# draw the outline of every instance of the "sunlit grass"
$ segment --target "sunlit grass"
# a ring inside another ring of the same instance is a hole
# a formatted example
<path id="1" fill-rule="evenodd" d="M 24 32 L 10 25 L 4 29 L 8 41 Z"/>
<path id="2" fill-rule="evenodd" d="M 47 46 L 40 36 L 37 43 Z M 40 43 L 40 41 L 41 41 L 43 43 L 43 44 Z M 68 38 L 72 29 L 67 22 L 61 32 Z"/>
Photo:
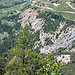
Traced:
<path id="1" fill-rule="evenodd" d="M 65 13 L 61 14 L 66 18 L 68 19 L 75 20 L 75 14 Z"/>

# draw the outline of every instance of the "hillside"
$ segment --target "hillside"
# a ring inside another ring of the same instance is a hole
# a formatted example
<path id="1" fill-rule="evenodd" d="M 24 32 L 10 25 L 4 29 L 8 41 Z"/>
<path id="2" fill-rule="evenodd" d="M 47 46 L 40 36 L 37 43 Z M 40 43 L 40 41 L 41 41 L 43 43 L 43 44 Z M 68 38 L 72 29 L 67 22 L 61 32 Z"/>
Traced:
<path id="1" fill-rule="evenodd" d="M 34 41 L 35 39 L 34 49 L 39 48 L 40 52 L 42 53 L 46 53 L 50 52 L 48 53 L 54 52 L 54 51 L 59 49 L 60 48 L 66 49 L 66 51 L 69 51 L 69 49 L 72 45 L 72 43 L 75 39 L 75 25 L 74 27 L 75 23 L 74 20 L 71 19 L 71 20 L 65 18 L 63 14 L 70 14 L 74 15 L 75 14 L 75 10 L 72 8 L 66 3 L 69 3 L 65 1 L 65 6 L 63 5 L 62 4 L 63 4 L 63 2 L 61 3 L 59 1 L 55 4 L 58 4 L 58 5 L 57 6 L 53 6 L 53 8 L 50 8 L 50 6 L 54 5 L 54 2 L 48 1 L 32 1 L 31 8 L 28 9 L 24 11 L 21 15 L 22 19 L 21 20 L 21 26 L 25 27 L 23 26 L 26 25 L 26 26 L 32 33 L 32 35 L 36 35 L 38 36 L 38 38 L 35 36 Z M 48 3 L 50 2 L 51 4 L 48 8 L 47 3 Z M 64 9 L 61 8 L 61 10 L 58 8 L 61 7 L 61 5 L 63 6 Z M 41 5 L 40 7 L 38 4 L 38 3 Z M 38 30 L 38 35 L 37 33 Z M 60 3 L 59 5 L 58 3 Z"/>
<path id="2" fill-rule="evenodd" d="M 17 36 L 18 35 L 20 30 L 22 30 L 22 28 L 26 27 L 29 31 L 31 33 L 28 38 L 30 39 L 28 40 L 34 40 L 34 44 L 32 49 L 38 53 L 44 54 L 51 53 L 55 54 L 55 56 L 63 55 L 70 55 L 71 60 L 69 65 L 65 67 L 62 67 L 62 73 L 65 73 L 64 68 L 66 68 L 72 66 L 73 68 L 73 63 L 75 56 L 74 58 L 75 50 L 75 0 L 6 0 L 0 0 L 0 55 L 1 55 L 9 50 L 16 45 L 15 40 Z M 75 66 L 73 69 L 73 73 L 70 73 L 70 74 L 74 75 L 75 74 L 74 72 Z M 64 74 L 67 75 L 69 74 L 69 73 Z M 72 53 L 74 53 L 73 55 L 72 57 Z M 63 61 L 63 60 L 64 59 L 60 60 Z M 69 69 L 68 72 L 70 72 Z M 66 59 L 65 60 L 67 63 Z M 75 65 L 75 62 L 74 63 Z"/>

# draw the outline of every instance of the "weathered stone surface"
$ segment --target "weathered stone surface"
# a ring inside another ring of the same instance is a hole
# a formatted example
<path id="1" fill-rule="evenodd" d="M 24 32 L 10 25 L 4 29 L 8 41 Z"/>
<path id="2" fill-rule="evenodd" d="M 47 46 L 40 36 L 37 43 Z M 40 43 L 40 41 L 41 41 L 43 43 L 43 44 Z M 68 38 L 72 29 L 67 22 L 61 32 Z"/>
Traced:
<path id="1" fill-rule="evenodd" d="M 28 27 L 30 22 L 31 26 L 31 29 L 34 29 L 34 33 L 35 32 L 38 30 L 40 30 L 40 36 L 39 34 L 40 41 L 36 41 L 35 44 L 34 48 L 35 50 L 38 46 L 39 48 L 39 43 L 41 42 L 42 47 L 40 49 L 40 53 L 46 53 L 44 54 L 51 53 L 53 51 L 58 50 L 60 48 L 66 48 L 67 46 L 67 51 L 68 49 L 71 45 L 71 44 L 75 39 L 75 26 L 74 28 L 70 27 L 68 27 L 70 28 L 66 30 L 66 33 L 63 32 L 65 31 L 60 32 L 60 31 L 64 26 L 66 23 L 61 21 L 59 24 L 60 25 L 56 31 L 52 33 L 55 33 L 53 34 L 50 33 L 51 31 L 48 33 L 44 33 L 44 31 L 39 29 L 42 29 L 42 27 L 44 23 L 43 19 L 39 18 L 37 19 L 36 17 L 38 14 L 36 10 L 30 8 L 26 10 L 22 13 L 21 14 L 22 19 L 21 20 L 21 26 L 23 26 L 24 27 L 27 23 Z M 50 46 L 49 45 L 45 46 L 45 39 L 48 38 L 54 43 L 54 44 Z M 61 33 L 58 38 L 57 40 L 56 38 L 56 34 L 58 34 Z M 36 44 L 37 42 L 37 46 Z"/>
<path id="2" fill-rule="evenodd" d="M 67 47 L 68 48 L 75 39 L 75 29 L 70 30 L 72 31 L 68 31 L 68 33 L 64 33 L 64 35 L 54 43 L 51 47 L 49 46 L 44 46 L 44 47 L 40 49 L 41 53 L 51 53 L 51 52 L 59 49 L 60 48 L 66 48 Z"/>
<path id="3" fill-rule="evenodd" d="M 30 8 L 26 10 L 22 13 L 21 14 L 22 19 L 21 20 L 21 26 L 24 27 L 27 23 L 28 27 L 30 22 L 31 26 L 31 29 L 34 29 L 35 33 L 38 29 L 39 31 L 42 27 L 42 26 L 44 23 L 43 19 L 40 18 L 36 19 L 37 14 L 38 15 L 37 11 Z"/>
<path id="4" fill-rule="evenodd" d="M 57 62 L 61 61 L 59 62 L 63 63 L 64 62 L 66 64 L 70 62 L 71 60 L 70 59 L 70 55 L 60 55 L 56 56 Z"/>

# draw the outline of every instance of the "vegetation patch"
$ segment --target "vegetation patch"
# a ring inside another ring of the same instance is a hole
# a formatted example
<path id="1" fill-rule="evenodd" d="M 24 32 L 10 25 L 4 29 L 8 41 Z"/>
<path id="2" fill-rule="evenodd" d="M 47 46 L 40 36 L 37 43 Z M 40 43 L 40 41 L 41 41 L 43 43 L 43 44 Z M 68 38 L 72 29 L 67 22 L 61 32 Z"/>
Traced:
<path id="1" fill-rule="evenodd" d="M 75 12 L 75 10 L 73 10 L 70 6 L 65 3 L 61 3 L 59 6 L 52 8 L 58 11 L 68 11 Z"/>
<path id="2" fill-rule="evenodd" d="M 58 38 L 61 33 L 57 33 L 59 34 L 56 34 L 56 39 L 58 39 Z"/>
<path id="3" fill-rule="evenodd" d="M 45 39 L 45 44 L 48 45 L 52 45 L 54 43 L 48 38 Z"/>
<path id="4" fill-rule="evenodd" d="M 72 43 L 72 48 L 75 48 L 75 39 Z"/>
<path id="5" fill-rule="evenodd" d="M 62 15 L 67 19 L 71 20 L 75 20 L 75 14 L 67 13 L 63 13 Z"/>
<path id="6" fill-rule="evenodd" d="M 31 8 L 35 10 L 40 8 L 37 6 L 31 6 Z"/>
<path id="7" fill-rule="evenodd" d="M 65 20 L 61 15 L 57 15 L 57 14 L 50 12 L 46 11 L 44 12 L 40 12 L 38 16 L 36 17 L 39 18 L 44 18 L 45 24 L 44 23 L 43 28 L 44 32 L 48 33 L 50 31 L 56 31 L 56 30 L 59 25 L 60 21 L 65 21 Z M 52 19 L 53 19 L 53 20 L 52 21 Z"/>
<path id="8" fill-rule="evenodd" d="M 61 73 L 67 75 L 75 75 L 75 52 L 71 53 L 70 52 L 71 58 L 71 62 L 66 65 L 64 65 L 61 69 Z"/>

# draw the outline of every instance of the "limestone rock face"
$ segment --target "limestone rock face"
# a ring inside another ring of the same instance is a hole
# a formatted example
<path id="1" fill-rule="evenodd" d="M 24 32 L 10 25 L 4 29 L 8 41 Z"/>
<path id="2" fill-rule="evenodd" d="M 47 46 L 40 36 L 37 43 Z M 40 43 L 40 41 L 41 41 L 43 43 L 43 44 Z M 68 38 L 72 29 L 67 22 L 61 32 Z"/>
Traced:
<path id="1" fill-rule="evenodd" d="M 37 11 L 30 8 L 26 10 L 22 13 L 21 14 L 22 19 L 21 20 L 21 25 L 23 28 L 26 24 L 27 25 L 29 26 L 31 23 L 31 29 L 34 29 L 35 31 L 36 33 L 36 31 L 41 29 L 44 22 L 42 22 L 44 21 L 39 18 L 40 19 L 36 19 L 37 14 L 38 15 Z"/>
<path id="2" fill-rule="evenodd" d="M 65 64 L 69 64 L 67 63 L 71 61 L 70 59 L 70 55 L 57 55 L 59 56 L 55 56 L 57 60 L 58 63 L 60 61 L 62 64 L 64 61 Z"/>
<path id="3" fill-rule="evenodd" d="M 39 50 L 41 50 L 41 53 L 47 53 L 47 52 L 51 53 L 51 52 L 59 49 L 60 48 L 66 48 L 66 46 L 68 51 L 68 49 L 71 45 L 71 44 L 75 39 L 75 28 L 71 29 L 73 30 L 66 32 L 68 33 L 64 33 L 64 35 L 62 35 L 60 39 L 56 40 L 56 41 L 51 47 L 49 46 L 45 46 Z"/>
<path id="4" fill-rule="evenodd" d="M 75 39 L 75 26 L 73 26 L 66 28 L 65 33 L 64 31 L 60 31 L 65 27 L 63 26 L 67 25 L 65 20 L 64 22 L 62 21 L 60 21 L 59 25 L 57 27 L 56 31 L 52 32 L 54 31 L 50 31 L 47 33 L 45 33 L 43 29 L 44 28 L 45 20 L 42 18 L 37 18 L 37 14 L 38 15 L 40 14 L 36 11 L 39 9 L 34 10 L 34 9 L 29 8 L 27 9 L 23 12 L 22 12 L 20 16 L 23 18 L 20 20 L 21 24 L 22 27 L 26 26 L 25 25 L 29 27 L 29 29 L 33 29 L 35 31 L 31 31 L 32 33 L 32 34 L 39 30 L 40 32 L 39 36 L 38 34 L 40 40 L 39 41 L 35 41 L 34 48 L 34 49 L 39 48 L 41 54 L 42 53 L 46 53 L 44 54 L 50 53 L 59 49 L 60 48 L 64 48 L 62 49 L 66 48 L 67 52 L 71 46 L 72 48 L 72 43 Z M 46 41 L 44 40 L 47 38 L 53 42 L 53 44 L 51 45 L 46 45 Z M 32 6 L 34 6 L 38 7 L 40 8 L 40 7 L 41 6 L 37 6 L 39 5 L 36 6 L 37 3 L 38 2 L 41 0 L 36 0 L 38 1 L 34 0 L 32 2 Z M 41 8 L 40 11 L 41 9 L 41 11 L 45 9 L 46 8 L 47 9 L 50 7 L 41 7 Z M 53 18 L 51 18 L 51 21 L 55 21 L 55 19 Z M 58 38 L 56 38 L 56 35 L 59 34 Z M 51 8 L 50 8 L 51 10 L 53 9 Z"/>

